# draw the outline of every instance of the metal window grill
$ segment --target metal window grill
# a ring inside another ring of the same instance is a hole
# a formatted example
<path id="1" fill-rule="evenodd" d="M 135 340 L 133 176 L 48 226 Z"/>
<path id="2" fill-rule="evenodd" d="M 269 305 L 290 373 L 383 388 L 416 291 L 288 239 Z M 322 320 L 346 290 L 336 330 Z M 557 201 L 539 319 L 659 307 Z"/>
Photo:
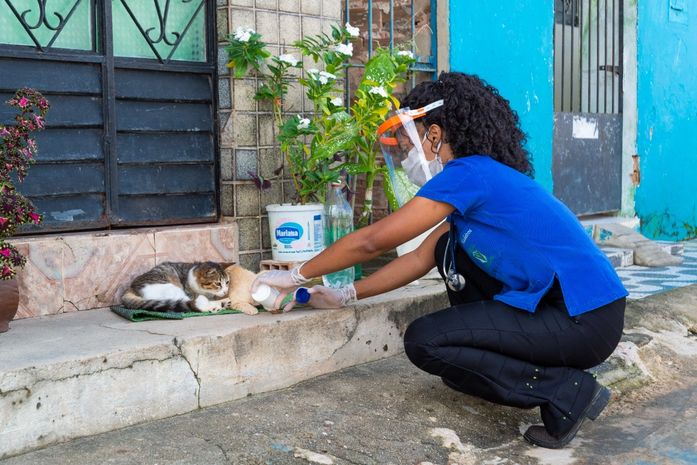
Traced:
<path id="1" fill-rule="evenodd" d="M 32 200 L 44 217 L 42 225 L 22 230 L 27 233 L 154 225 L 198 223 L 216 221 L 219 210 L 216 109 L 216 97 L 212 84 L 217 81 L 215 61 L 215 2 L 210 0 L 0 0 L 0 103 L 8 99 L 15 89 L 24 86 L 36 88 L 46 95 L 52 106 L 46 130 L 36 135 L 40 151 L 30 177 L 18 189 Z M 11 124 L 13 112 L 6 105 L 0 105 L 0 124 Z"/>
<path id="2" fill-rule="evenodd" d="M 622 110 L 623 14 L 624 14 L 623 0 L 555 0 L 554 57 L 554 107 L 556 112 L 569 112 L 619 114 Z"/>
<path id="3" fill-rule="evenodd" d="M 437 33 L 436 26 L 437 0 L 346 0 L 345 16 L 346 20 L 361 30 L 361 36 L 354 43 L 354 56 L 346 75 L 346 95 L 350 98 L 357 87 L 362 73 L 361 69 L 377 48 L 411 50 L 416 56 L 416 62 L 410 68 L 411 73 L 409 82 L 410 88 L 423 81 L 435 79 L 437 71 Z"/>
<path id="4" fill-rule="evenodd" d="M 2 0 L 0 4 L 0 43 L 29 46 L 33 46 L 42 51 L 53 48 L 61 48 L 77 50 L 96 50 L 96 36 L 94 16 L 94 9 L 91 1 L 85 0 L 56 0 L 48 7 L 45 0 L 40 0 L 36 3 L 13 0 Z"/>

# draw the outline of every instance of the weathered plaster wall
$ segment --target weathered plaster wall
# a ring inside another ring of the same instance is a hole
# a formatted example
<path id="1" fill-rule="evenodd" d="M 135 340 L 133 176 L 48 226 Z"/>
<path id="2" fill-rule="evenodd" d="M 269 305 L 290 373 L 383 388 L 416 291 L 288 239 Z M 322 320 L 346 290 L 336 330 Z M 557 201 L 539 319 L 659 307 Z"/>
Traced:
<path id="1" fill-rule="evenodd" d="M 624 0 L 623 63 L 623 85 L 623 108 L 622 161 L 622 174 L 621 179 L 622 189 L 621 212 L 622 216 L 634 217 L 635 213 L 635 199 L 636 187 L 632 181 L 631 176 L 634 168 L 632 156 L 638 153 L 637 148 L 637 28 L 637 0 Z"/>
<path id="2" fill-rule="evenodd" d="M 636 193 L 636 212 L 641 221 L 641 232 L 652 238 L 678 240 L 697 237 L 697 124 L 697 16 L 697 4 L 690 0 L 643 0 L 638 3 L 638 148 L 642 179 Z"/>
<path id="3" fill-rule="evenodd" d="M 450 60 L 451 70 L 477 74 L 497 88 L 519 114 L 522 127 L 528 136 L 528 147 L 533 157 L 537 180 L 551 192 L 552 190 L 553 88 L 553 39 L 554 10 L 552 0 L 538 0 L 533 2 L 474 0 L 474 1 L 450 1 Z"/>

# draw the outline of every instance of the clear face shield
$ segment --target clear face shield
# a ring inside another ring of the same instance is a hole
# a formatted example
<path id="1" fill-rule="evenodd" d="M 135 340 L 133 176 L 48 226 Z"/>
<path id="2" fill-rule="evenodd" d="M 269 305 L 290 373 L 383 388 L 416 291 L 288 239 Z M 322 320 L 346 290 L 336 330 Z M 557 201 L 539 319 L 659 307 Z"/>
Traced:
<path id="1" fill-rule="evenodd" d="M 427 138 L 427 133 L 420 137 L 415 123 L 430 111 L 443 105 L 443 100 L 439 100 L 415 111 L 407 108 L 400 109 L 382 123 L 378 129 L 378 138 L 400 206 L 410 199 L 421 186 L 442 170 L 442 163 L 437 155 L 429 160 L 423 150 L 423 144 Z"/>

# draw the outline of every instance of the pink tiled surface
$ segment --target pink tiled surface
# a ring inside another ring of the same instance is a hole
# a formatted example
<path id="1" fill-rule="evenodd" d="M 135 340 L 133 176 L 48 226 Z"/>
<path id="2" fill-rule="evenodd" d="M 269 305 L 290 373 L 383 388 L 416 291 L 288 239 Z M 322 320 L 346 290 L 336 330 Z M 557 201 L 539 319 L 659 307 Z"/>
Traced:
<path id="1" fill-rule="evenodd" d="M 50 239 L 26 240 L 11 241 L 27 259 L 26 267 L 18 273 L 20 302 L 15 319 L 54 314 L 62 312 L 64 307 L 64 289 L 62 276 L 63 256 L 64 246 L 59 237 Z"/>
<path id="2" fill-rule="evenodd" d="M 195 257 L 199 261 L 230 262 L 238 262 L 239 257 L 238 250 L 238 232 L 236 223 L 228 223 L 219 228 L 195 227 L 159 230 L 154 232 L 154 239 L 156 250 L 156 260 L 158 264 L 166 261 L 179 262 L 192 261 L 191 257 Z"/>
<path id="3" fill-rule="evenodd" d="M 27 318 L 104 307 L 117 303 L 121 294 L 133 278 L 164 261 L 197 261 L 238 262 L 238 229 L 236 223 L 223 223 L 214 225 L 166 228 L 154 230 L 136 230 L 113 233 L 92 233 L 19 239 L 12 241 L 27 258 L 27 265 L 19 274 L 20 305 L 15 319 Z"/>
<path id="4" fill-rule="evenodd" d="M 63 265 L 64 298 L 65 302 L 64 311 L 84 310 L 107 306 L 116 302 L 134 277 L 155 266 L 155 248 L 153 234 L 123 234 L 104 237 L 91 237 L 73 236 L 64 238 L 65 247 Z"/>

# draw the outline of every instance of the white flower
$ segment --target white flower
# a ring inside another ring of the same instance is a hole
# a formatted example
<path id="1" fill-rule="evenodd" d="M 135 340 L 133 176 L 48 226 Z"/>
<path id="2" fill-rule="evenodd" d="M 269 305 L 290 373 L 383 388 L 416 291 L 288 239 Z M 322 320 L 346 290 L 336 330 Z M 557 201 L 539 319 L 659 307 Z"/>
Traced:
<path id="1" fill-rule="evenodd" d="M 233 37 L 237 40 L 241 42 L 248 42 L 251 37 L 251 35 L 255 33 L 254 29 L 243 27 L 238 27 L 235 31 L 233 35 Z"/>
<path id="2" fill-rule="evenodd" d="M 360 32 L 359 28 L 352 26 L 351 26 L 349 22 L 346 22 L 345 27 L 346 31 L 348 32 L 351 37 L 358 37 L 360 33 Z"/>
<path id="3" fill-rule="evenodd" d="M 307 72 L 308 75 L 314 75 L 319 74 L 319 70 L 315 68 L 310 68 L 312 69 L 308 69 Z"/>
<path id="4" fill-rule="evenodd" d="M 301 119 L 299 115 L 299 121 L 297 127 L 298 131 L 299 130 L 307 129 L 309 126 L 311 121 L 307 118 L 302 118 Z"/>
<path id="5" fill-rule="evenodd" d="M 400 56 L 408 57 L 410 59 L 414 59 L 414 55 L 412 51 L 401 50 L 403 51 L 397 51 L 397 55 Z"/>
<path id="6" fill-rule="evenodd" d="M 343 99 L 340 97 L 336 97 L 332 99 L 331 98 L 330 103 L 334 106 L 339 107 L 343 106 Z"/>
<path id="7" fill-rule="evenodd" d="M 317 78 L 320 82 L 322 85 L 326 85 L 330 80 L 332 80 L 336 79 L 336 76 L 331 73 L 325 72 L 326 71 L 322 71 L 318 73 L 320 74 Z"/>
<path id="8" fill-rule="evenodd" d="M 353 45 L 354 44 L 351 43 L 347 44 L 339 44 L 335 45 L 334 50 L 336 53 L 348 56 L 352 56 L 353 54 Z"/>
<path id="9" fill-rule="evenodd" d="M 279 62 L 280 61 L 288 64 L 291 66 L 296 66 L 299 62 L 299 61 L 296 57 L 291 54 L 283 54 L 278 57 Z"/>
<path id="10" fill-rule="evenodd" d="M 374 86 L 369 89 L 369 93 L 374 94 L 376 94 L 384 98 L 387 98 L 388 96 L 387 92 L 385 90 L 382 86 Z"/>

